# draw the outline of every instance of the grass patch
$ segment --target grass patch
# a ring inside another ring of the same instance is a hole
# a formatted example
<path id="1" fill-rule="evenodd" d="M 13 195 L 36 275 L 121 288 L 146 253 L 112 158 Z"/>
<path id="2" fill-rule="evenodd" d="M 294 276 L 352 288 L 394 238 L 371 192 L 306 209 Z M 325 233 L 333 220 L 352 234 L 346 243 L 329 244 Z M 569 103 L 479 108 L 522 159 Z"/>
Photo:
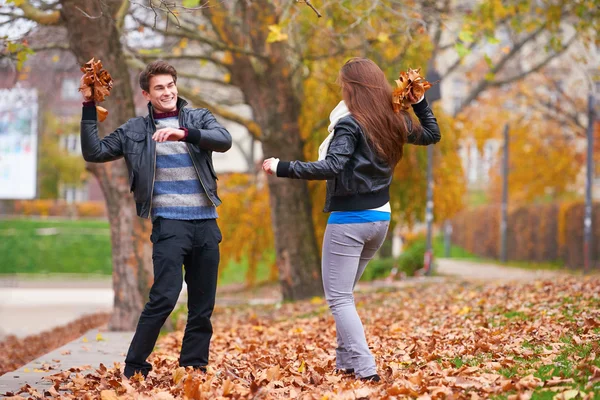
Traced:
<path id="1" fill-rule="evenodd" d="M 66 220 L 52 219 L 44 220 L 22 219 L 12 219 L 8 220 L 0 220 L 0 274 L 18 274 L 33 278 L 50 274 L 98 275 L 107 276 L 112 275 L 112 264 L 109 222 L 102 220 Z M 247 282 L 248 261 L 244 258 L 238 262 L 222 263 L 219 284 L 223 285 Z M 268 257 L 266 262 L 259 263 L 256 272 L 256 282 L 266 281 L 269 276 L 269 266 L 275 256 L 273 254 Z"/>
<path id="2" fill-rule="evenodd" d="M 107 221 L 97 220 L 35 220 L 15 219 L 15 220 L 0 220 L 0 252 L 2 259 L 0 266 L 0 274 L 42 274 L 57 273 L 110 275 L 112 271 L 111 249 L 109 225 Z"/>
<path id="3" fill-rule="evenodd" d="M 225 265 L 221 263 L 220 268 L 219 285 L 238 284 L 247 282 L 247 277 L 249 266 L 246 256 L 239 261 L 231 261 Z M 273 262 L 275 257 L 274 252 L 266 256 L 267 261 L 259 262 L 257 266 L 255 282 L 258 284 L 269 280 L 270 266 Z"/>
<path id="4" fill-rule="evenodd" d="M 533 372 L 533 376 L 545 382 L 554 378 L 567 379 L 573 379 L 572 383 L 561 383 L 561 386 L 567 386 L 585 393 L 590 393 L 590 391 L 596 394 L 595 398 L 599 398 L 600 392 L 600 383 L 596 383 L 593 387 L 585 389 L 593 372 L 592 365 L 600 368 L 600 359 L 597 355 L 588 361 L 588 368 L 577 368 L 581 365 L 581 361 L 590 357 L 594 351 L 594 346 L 590 343 L 576 344 L 571 336 L 562 336 L 559 341 L 566 344 L 550 364 L 539 365 L 540 357 L 523 358 L 518 356 L 514 358 L 515 364 L 510 367 L 500 369 L 498 372 L 506 378 L 520 378 Z M 557 392 L 544 388 L 536 388 L 532 397 L 534 399 L 553 399 Z M 544 345 L 536 345 L 527 341 L 522 343 L 522 347 L 531 349 L 537 354 L 541 353 L 544 349 Z M 494 398 L 504 398 L 505 394 Z"/>
<path id="5" fill-rule="evenodd" d="M 396 269 L 396 273 L 403 272 L 409 276 L 413 276 L 416 271 L 424 267 L 425 241 L 417 241 L 401 253 L 399 257 L 395 259 L 391 257 L 385 258 L 373 259 L 369 264 L 362 276 L 360 281 L 371 281 L 375 279 L 383 278 L 389 276 L 392 271 Z"/>
<path id="6" fill-rule="evenodd" d="M 461 259 L 478 261 L 480 258 L 461 247 L 451 244 L 448 258 L 454 258 Z M 433 239 L 432 244 L 432 249 L 435 257 L 446 257 L 446 249 L 445 242 L 443 236 L 438 236 Z"/>
<path id="7" fill-rule="evenodd" d="M 531 319 L 528 315 L 523 312 L 517 311 L 510 311 L 503 314 L 506 318 L 510 319 L 527 320 Z"/>

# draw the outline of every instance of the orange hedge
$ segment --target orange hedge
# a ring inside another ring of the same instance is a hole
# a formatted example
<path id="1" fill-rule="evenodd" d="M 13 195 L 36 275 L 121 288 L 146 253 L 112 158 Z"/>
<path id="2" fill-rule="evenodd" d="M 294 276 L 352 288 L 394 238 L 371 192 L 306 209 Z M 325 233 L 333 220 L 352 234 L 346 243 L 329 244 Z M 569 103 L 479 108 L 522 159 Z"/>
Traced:
<path id="1" fill-rule="evenodd" d="M 69 217 L 75 218 L 80 217 L 106 217 L 106 208 L 104 202 L 94 202 L 68 203 L 63 200 L 53 200 L 45 199 L 43 200 L 18 200 L 5 203 L 2 211 L 7 214 L 29 216 L 39 216 L 46 217 L 50 216 Z"/>
<path id="2" fill-rule="evenodd" d="M 518 261 L 553 262 L 562 260 L 566 266 L 574 268 L 583 266 L 583 226 L 584 204 L 579 202 L 552 204 L 537 204 L 518 207 L 509 210 L 507 233 L 507 259 Z M 453 229 L 452 242 L 476 255 L 488 258 L 499 258 L 500 246 L 500 205 L 488 205 L 464 211 L 452 220 Z M 593 209 L 592 266 L 600 266 L 600 203 L 595 203 Z"/>

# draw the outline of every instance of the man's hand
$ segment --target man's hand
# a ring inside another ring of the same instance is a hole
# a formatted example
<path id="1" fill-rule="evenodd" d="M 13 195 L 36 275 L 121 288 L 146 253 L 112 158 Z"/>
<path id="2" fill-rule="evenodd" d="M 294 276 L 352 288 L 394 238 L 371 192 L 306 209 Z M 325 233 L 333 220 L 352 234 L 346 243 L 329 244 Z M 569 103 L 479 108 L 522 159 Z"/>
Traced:
<path id="1" fill-rule="evenodd" d="M 184 138 L 185 134 L 184 130 L 172 128 L 163 128 L 158 130 L 153 134 L 152 139 L 157 142 L 174 141 L 178 141 Z"/>
<path id="2" fill-rule="evenodd" d="M 264 160 L 262 167 L 264 171 L 268 174 L 272 175 L 276 173 L 277 167 L 279 160 L 278 158 L 271 158 Z"/>

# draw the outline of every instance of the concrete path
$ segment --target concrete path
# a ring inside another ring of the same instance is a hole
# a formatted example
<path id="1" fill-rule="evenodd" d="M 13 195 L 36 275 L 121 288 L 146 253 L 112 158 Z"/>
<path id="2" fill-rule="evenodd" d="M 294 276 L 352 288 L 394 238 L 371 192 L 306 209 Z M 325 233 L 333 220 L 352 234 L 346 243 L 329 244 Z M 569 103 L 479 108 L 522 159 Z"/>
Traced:
<path id="1" fill-rule="evenodd" d="M 67 324 L 85 315 L 101 312 L 111 312 L 113 303 L 113 294 L 112 289 L 89 288 L 83 289 L 77 289 L 71 288 L 67 289 L 17 288 L 1 288 L 0 293 L 0 339 L 7 335 L 15 335 L 21 338 L 49 330 L 55 327 Z"/>
<path id="2" fill-rule="evenodd" d="M 436 258 L 436 271 L 437 275 L 454 276 L 465 279 L 488 280 L 521 281 L 543 279 L 550 278 L 566 274 L 564 272 L 545 270 L 531 270 L 505 266 L 494 264 L 489 264 L 446 258 Z"/>
<path id="3" fill-rule="evenodd" d="M 130 342 L 134 332 L 105 332 L 94 328 L 81 337 L 31 362 L 15 371 L 7 373 L 0 377 L 0 397 L 4 396 L 6 392 L 17 392 L 23 385 L 28 384 L 42 393 L 51 386 L 51 382 L 41 378 L 75 367 L 89 366 L 89 368 L 81 373 L 85 374 L 91 372 L 102 363 L 108 367 L 112 367 L 114 363 L 123 361 Z"/>
<path id="4" fill-rule="evenodd" d="M 53 278 L 48 280 L 36 279 L 16 279 L 0 278 L 0 340 L 9 335 L 14 335 L 20 338 L 50 330 L 56 327 L 65 325 L 85 315 L 101 312 L 111 312 L 113 305 L 114 294 L 111 279 L 71 279 L 57 280 Z M 257 288 L 250 291 L 243 285 L 233 285 L 218 288 L 217 305 L 224 306 L 240 304 L 274 304 L 282 299 L 279 288 L 276 284 Z M 178 302 L 184 304 L 187 300 L 187 288 L 184 282 Z"/>

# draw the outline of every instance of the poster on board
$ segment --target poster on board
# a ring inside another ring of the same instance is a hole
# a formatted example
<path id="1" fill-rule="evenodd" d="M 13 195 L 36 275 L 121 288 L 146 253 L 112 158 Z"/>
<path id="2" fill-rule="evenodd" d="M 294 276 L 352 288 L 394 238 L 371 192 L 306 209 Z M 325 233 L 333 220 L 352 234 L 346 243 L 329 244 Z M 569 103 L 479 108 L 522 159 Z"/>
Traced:
<path id="1" fill-rule="evenodd" d="M 0 199 L 32 199 L 36 197 L 37 179 L 37 145 L 38 139 L 37 124 L 38 102 L 36 89 L 16 87 L 9 89 L 0 89 Z"/>

